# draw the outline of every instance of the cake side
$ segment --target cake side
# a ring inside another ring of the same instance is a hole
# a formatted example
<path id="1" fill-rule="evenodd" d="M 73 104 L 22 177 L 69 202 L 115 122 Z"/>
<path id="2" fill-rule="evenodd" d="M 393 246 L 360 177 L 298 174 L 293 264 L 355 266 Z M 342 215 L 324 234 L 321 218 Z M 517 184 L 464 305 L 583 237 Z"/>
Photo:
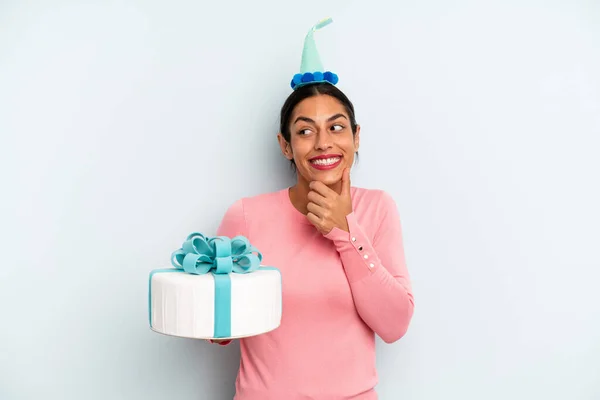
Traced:
<path id="1" fill-rule="evenodd" d="M 199 275 L 176 272 L 161 272 L 153 275 L 150 284 L 150 311 L 151 327 L 154 331 L 168 335 L 202 339 L 215 338 L 215 309 L 223 309 L 223 305 L 215 302 L 216 293 L 214 277 L 212 273 Z M 277 269 L 261 268 L 251 273 L 243 274 L 231 273 L 224 278 L 230 281 L 230 306 L 226 310 L 231 314 L 227 318 L 229 325 L 231 338 L 247 337 L 267 332 L 276 328 L 280 325 L 282 308 L 281 297 L 281 275 Z"/>

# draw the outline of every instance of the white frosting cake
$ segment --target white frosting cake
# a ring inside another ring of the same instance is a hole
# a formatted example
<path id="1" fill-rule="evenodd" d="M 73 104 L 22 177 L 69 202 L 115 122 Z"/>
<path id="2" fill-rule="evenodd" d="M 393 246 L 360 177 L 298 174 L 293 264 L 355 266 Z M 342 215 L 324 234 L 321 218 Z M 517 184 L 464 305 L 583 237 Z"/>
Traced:
<path id="1" fill-rule="evenodd" d="M 216 282 L 212 273 L 197 275 L 180 272 L 157 272 L 152 274 L 149 289 L 150 325 L 153 330 L 164 334 L 188 338 L 215 339 L 215 298 Z M 230 315 L 227 319 L 230 335 L 225 337 L 219 336 L 219 339 L 248 337 L 268 332 L 279 326 L 282 312 L 281 276 L 278 270 L 260 268 L 250 273 L 241 274 L 235 273 L 228 274 L 230 281 Z"/>

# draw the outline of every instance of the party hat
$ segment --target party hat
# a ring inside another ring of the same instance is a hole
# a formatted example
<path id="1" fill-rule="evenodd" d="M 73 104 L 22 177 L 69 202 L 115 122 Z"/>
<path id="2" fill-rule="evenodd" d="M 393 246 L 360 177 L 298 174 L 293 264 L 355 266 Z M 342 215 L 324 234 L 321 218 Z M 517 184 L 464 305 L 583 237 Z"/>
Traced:
<path id="1" fill-rule="evenodd" d="M 335 85 L 338 81 L 338 76 L 330 71 L 325 71 L 322 64 L 314 39 L 314 33 L 318 30 L 328 25 L 334 21 L 329 17 L 320 21 L 310 29 L 305 38 L 300 69 L 299 73 L 295 74 L 291 82 L 291 86 L 294 90 L 305 85 L 315 83 L 326 82 Z"/>

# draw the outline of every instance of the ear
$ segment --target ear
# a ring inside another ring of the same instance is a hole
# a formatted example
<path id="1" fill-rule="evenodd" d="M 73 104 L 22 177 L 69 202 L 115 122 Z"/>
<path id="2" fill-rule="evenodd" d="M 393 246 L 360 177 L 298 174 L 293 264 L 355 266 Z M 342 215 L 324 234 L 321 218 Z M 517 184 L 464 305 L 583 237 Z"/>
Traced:
<path id="1" fill-rule="evenodd" d="M 293 155 L 292 151 L 291 146 L 285 139 L 281 133 L 280 132 L 277 136 L 278 141 L 283 155 L 289 160 L 293 160 Z"/>
<path id="2" fill-rule="evenodd" d="M 355 152 L 359 150 L 360 140 L 360 125 L 357 125 L 356 130 L 356 132 L 354 136 L 354 142 Z"/>

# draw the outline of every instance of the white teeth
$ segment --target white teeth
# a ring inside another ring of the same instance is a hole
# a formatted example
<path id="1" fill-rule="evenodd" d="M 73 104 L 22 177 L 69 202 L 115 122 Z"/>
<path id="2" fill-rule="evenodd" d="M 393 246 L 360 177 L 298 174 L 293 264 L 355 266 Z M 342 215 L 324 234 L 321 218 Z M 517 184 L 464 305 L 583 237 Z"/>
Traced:
<path id="1" fill-rule="evenodd" d="M 334 164 L 340 160 L 340 158 L 338 157 L 333 157 L 335 158 L 319 159 L 314 160 L 310 161 L 314 164 L 321 165 L 330 165 Z"/>

